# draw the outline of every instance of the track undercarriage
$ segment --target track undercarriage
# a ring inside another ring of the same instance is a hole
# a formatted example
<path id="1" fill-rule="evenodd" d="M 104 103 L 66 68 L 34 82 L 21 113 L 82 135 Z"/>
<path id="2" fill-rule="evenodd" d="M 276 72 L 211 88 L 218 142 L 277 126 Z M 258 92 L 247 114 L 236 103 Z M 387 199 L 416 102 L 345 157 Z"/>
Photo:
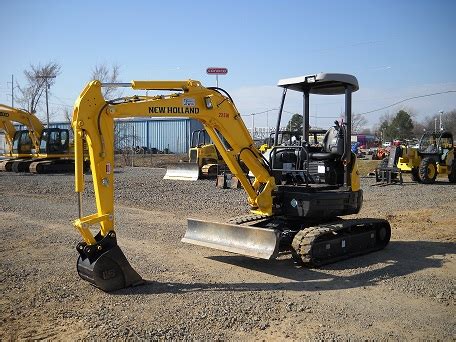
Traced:
<path id="1" fill-rule="evenodd" d="M 74 160 L 68 159 L 52 159 L 50 160 L 41 160 L 32 162 L 29 167 L 29 172 L 39 174 L 60 173 L 74 173 Z"/>
<path id="2" fill-rule="evenodd" d="M 29 173 L 27 172 L 38 174 L 65 173 L 74 173 L 74 159 L 58 158 L 36 158 L 34 159 L 19 159 L 3 162 L 0 168 L 1 171 L 5 171 L 19 173 Z M 84 168 L 85 172 L 89 166 L 87 162 Z"/>
<path id="3" fill-rule="evenodd" d="M 227 224 L 189 219 L 187 232 L 182 241 L 186 242 L 236 253 L 266 259 L 274 259 L 283 253 L 291 253 L 294 262 L 309 267 L 316 267 L 383 249 L 388 244 L 391 234 L 391 229 L 388 221 L 381 219 L 345 219 L 336 218 L 324 223 L 318 223 L 314 220 L 291 220 L 281 217 L 267 217 L 260 215 L 248 215 L 231 219 Z"/>
<path id="4" fill-rule="evenodd" d="M 17 158 L 13 158 L 11 159 L 6 159 L 1 161 L 0 164 L 0 171 L 8 172 L 12 172 L 13 170 L 13 164 L 18 161 L 24 161 L 29 160 L 24 158 L 19 159 Z"/>

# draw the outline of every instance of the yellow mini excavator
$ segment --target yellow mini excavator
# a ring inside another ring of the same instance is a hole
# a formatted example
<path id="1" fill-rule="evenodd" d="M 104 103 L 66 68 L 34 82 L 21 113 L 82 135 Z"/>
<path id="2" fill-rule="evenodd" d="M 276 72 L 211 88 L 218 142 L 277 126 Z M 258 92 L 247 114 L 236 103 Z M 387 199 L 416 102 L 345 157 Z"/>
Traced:
<path id="1" fill-rule="evenodd" d="M 13 164 L 17 161 L 27 161 L 32 159 L 34 150 L 39 149 L 40 143 L 40 137 L 44 128 L 43 126 L 36 116 L 24 110 L 14 108 L 0 103 L 0 121 L 7 132 L 7 142 L 9 139 L 11 148 L 8 158 L 0 162 L 0 171 L 12 171 Z M 28 129 L 16 130 L 13 125 L 14 122 L 20 123 Z"/>
<path id="2" fill-rule="evenodd" d="M 275 144 L 267 161 L 256 147 L 229 94 L 219 88 L 205 88 L 197 81 L 137 81 L 113 85 L 93 81 L 85 87 L 75 104 L 72 120 L 75 136 L 75 189 L 78 194 L 79 217 L 73 223 L 84 239 L 76 247 L 79 254 L 77 269 L 80 277 L 105 291 L 110 291 L 142 283 L 142 278 L 130 265 L 117 243 L 114 227 L 114 119 L 134 116 L 153 117 L 188 117 L 201 122 L 230 170 L 240 181 L 248 197 L 252 215 L 235 218 L 227 222 L 212 222 L 189 219 L 183 242 L 204 246 L 258 258 L 272 259 L 282 252 L 290 252 L 296 262 L 311 266 L 318 266 L 385 248 L 389 241 L 391 232 L 388 221 L 381 219 L 354 219 L 344 220 L 338 217 L 359 212 L 363 199 L 356 158 L 351 152 L 351 94 L 359 89 L 357 79 L 352 75 L 321 73 L 313 75 L 281 80 L 278 85 L 283 88 L 282 100 L 278 115 Z M 303 94 L 303 137 L 309 137 L 309 94 L 345 95 L 345 119 L 327 131 L 321 149 L 311 149 L 305 140 L 298 146 L 277 146 L 278 134 L 287 91 L 295 91 Z M 83 158 L 83 141 L 88 145 L 97 212 L 83 216 L 81 202 L 84 189 Z M 105 100 L 101 91 L 103 86 L 120 86 L 140 90 L 171 91 L 161 96 L 133 96 L 110 101 Z M 255 176 L 252 181 L 248 175 L 250 171 Z"/>

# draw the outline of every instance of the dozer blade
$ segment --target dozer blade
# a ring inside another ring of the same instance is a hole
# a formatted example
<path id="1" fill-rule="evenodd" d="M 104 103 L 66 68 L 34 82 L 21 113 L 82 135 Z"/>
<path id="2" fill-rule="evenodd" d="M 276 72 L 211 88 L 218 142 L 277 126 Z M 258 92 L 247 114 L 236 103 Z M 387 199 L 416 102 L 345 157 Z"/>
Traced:
<path id="1" fill-rule="evenodd" d="M 95 286 L 106 292 L 110 292 L 128 287 L 142 284 L 144 281 L 138 273 L 132 268 L 124 254 L 117 244 L 115 233 L 111 230 L 106 237 L 100 239 L 99 234 L 95 237 L 98 242 L 94 245 L 87 245 L 83 243 L 78 244 L 77 249 L 80 255 L 77 264 L 77 270 L 80 277 Z"/>
<path id="2" fill-rule="evenodd" d="M 279 246 L 279 235 L 278 231 L 271 229 L 248 226 L 212 222 L 193 219 L 188 219 L 188 225 L 187 230 L 182 240 L 182 242 L 198 245 L 239 254 L 264 259 L 273 259 L 278 256 Z"/>
<path id="3" fill-rule="evenodd" d="M 197 163 L 176 163 L 174 164 L 169 164 L 167 167 L 167 171 L 163 179 L 180 180 L 194 181 L 198 180 L 199 176 L 199 167 Z"/>

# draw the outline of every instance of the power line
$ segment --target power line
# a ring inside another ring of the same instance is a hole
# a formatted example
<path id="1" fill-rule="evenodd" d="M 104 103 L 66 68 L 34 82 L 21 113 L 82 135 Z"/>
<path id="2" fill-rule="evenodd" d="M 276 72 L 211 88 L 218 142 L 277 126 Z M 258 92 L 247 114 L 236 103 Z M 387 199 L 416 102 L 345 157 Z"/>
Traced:
<path id="1" fill-rule="evenodd" d="M 261 112 L 252 113 L 248 114 L 243 114 L 243 116 L 254 116 L 260 114 L 269 113 L 267 112 L 278 110 L 278 108 L 271 108 L 273 109 L 269 109 Z M 292 112 L 284 110 L 282 111 L 289 114 L 297 114 L 297 112 Z"/>
<path id="2" fill-rule="evenodd" d="M 359 115 L 363 115 L 368 114 L 382 110 L 389 108 L 401 103 L 414 99 L 432 96 L 441 94 L 452 93 L 456 93 L 456 90 L 449 90 L 447 91 L 439 92 L 428 94 L 416 96 L 404 99 L 387 106 L 377 109 L 369 111 L 363 113 L 359 113 Z"/>
<path id="3" fill-rule="evenodd" d="M 71 108 L 75 107 L 74 106 L 61 103 L 50 102 L 48 103 L 56 106 L 58 106 Z"/>
<path id="4" fill-rule="evenodd" d="M 48 102 L 51 104 L 58 106 L 65 106 L 63 107 L 73 108 L 73 105 L 66 104 L 61 98 L 53 94 L 50 94 L 50 96 L 54 98 L 61 103 Z"/>

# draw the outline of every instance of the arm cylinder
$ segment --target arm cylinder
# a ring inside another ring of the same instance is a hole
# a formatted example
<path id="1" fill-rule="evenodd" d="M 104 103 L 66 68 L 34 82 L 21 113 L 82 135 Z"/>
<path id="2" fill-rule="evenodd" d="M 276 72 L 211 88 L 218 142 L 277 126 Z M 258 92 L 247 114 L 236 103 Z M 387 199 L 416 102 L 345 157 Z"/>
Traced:
<path id="1" fill-rule="evenodd" d="M 84 192 L 84 184 L 83 163 L 84 159 L 83 152 L 83 131 L 78 128 L 75 129 L 74 140 L 75 166 L 75 192 Z"/>

